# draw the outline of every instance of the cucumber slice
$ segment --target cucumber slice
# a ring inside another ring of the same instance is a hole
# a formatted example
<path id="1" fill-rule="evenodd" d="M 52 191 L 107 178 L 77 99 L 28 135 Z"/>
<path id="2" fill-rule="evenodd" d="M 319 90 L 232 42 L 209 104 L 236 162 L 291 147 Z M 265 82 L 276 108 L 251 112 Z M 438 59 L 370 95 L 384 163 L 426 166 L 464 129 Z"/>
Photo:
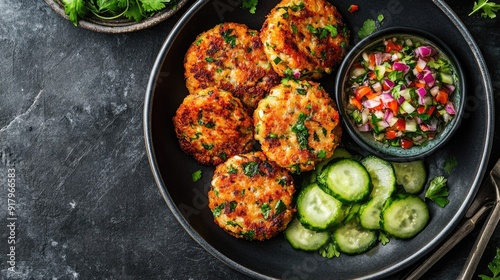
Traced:
<path id="1" fill-rule="evenodd" d="M 403 239 L 407 239 L 412 238 L 424 229 L 428 223 L 429 219 L 429 212 L 427 204 L 419 197 L 415 195 L 401 195 L 394 198 L 389 199 L 381 214 L 381 229 L 385 231 L 388 234 L 396 238 Z"/>
<path id="2" fill-rule="evenodd" d="M 377 231 L 374 231 L 363 228 L 359 223 L 357 219 L 351 219 L 349 222 L 335 230 L 332 235 L 335 242 L 338 247 L 339 251 L 350 255 L 363 253 L 367 251 L 373 247 L 377 243 L 378 237 Z"/>
<path id="3" fill-rule="evenodd" d="M 284 235 L 287 240 L 293 248 L 306 251 L 313 251 L 317 250 L 327 243 L 330 237 L 328 232 L 319 232 L 311 230 L 306 228 L 300 223 L 298 219 L 294 218 L 289 224 L 285 230 Z"/>
<path id="4" fill-rule="evenodd" d="M 360 161 L 366 169 L 370 175 L 372 186 L 373 184 L 373 189 L 370 195 L 372 197 L 379 197 L 384 200 L 390 197 L 395 190 L 396 182 L 396 178 L 395 173 L 393 167 L 391 163 L 376 156 L 372 155 L 368 155 Z"/>
<path id="5" fill-rule="evenodd" d="M 380 229 L 380 215 L 384 205 L 387 199 L 380 197 L 375 197 L 371 199 L 371 200 L 364 204 L 362 206 L 359 213 L 360 224 L 367 229 L 376 230 Z"/>
<path id="6" fill-rule="evenodd" d="M 297 199 L 297 207 L 298 217 L 300 221 L 306 228 L 314 230 L 321 231 L 328 229 L 341 222 L 345 215 L 343 204 L 338 200 L 324 191 L 315 183 L 313 183 L 304 188 L 300 193 Z"/>
<path id="7" fill-rule="evenodd" d="M 372 188 L 369 174 L 364 166 L 360 163 L 351 159 L 341 159 L 334 162 L 324 169 L 318 178 L 318 182 L 331 194 L 342 202 L 353 203 L 365 200 L 371 192 Z"/>
<path id="8" fill-rule="evenodd" d="M 425 185 L 427 181 L 427 173 L 424 162 L 421 159 L 416 161 L 408 162 L 392 162 L 395 171 L 396 179 L 397 184 L 403 186 L 406 192 L 413 194 L 418 194 L 423 190 Z"/>
<path id="9" fill-rule="evenodd" d="M 311 181 L 309 182 L 313 183 L 316 182 L 318 176 L 329 163 L 336 159 L 345 158 L 351 158 L 352 154 L 345 149 L 341 147 L 337 147 L 335 150 L 333 155 L 329 158 L 324 160 L 316 165 L 315 170 L 311 175 L 310 179 Z"/>

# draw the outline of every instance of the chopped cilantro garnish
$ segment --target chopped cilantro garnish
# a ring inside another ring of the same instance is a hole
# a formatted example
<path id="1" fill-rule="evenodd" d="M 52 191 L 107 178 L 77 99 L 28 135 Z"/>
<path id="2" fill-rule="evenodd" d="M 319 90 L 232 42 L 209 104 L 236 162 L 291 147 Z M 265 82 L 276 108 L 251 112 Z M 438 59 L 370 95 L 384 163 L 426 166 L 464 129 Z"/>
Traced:
<path id="1" fill-rule="evenodd" d="M 198 170 L 192 173 L 192 181 L 195 182 L 196 182 L 201 179 L 202 175 L 202 170 L 200 170 L 202 169 Z"/>

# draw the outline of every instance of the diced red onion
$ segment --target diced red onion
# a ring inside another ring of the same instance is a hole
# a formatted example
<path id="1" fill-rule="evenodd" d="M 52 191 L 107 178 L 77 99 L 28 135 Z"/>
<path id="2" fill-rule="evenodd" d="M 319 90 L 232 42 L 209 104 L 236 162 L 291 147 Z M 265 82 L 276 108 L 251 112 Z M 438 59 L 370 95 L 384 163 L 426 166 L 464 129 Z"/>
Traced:
<path id="1" fill-rule="evenodd" d="M 421 105 L 425 105 L 425 98 L 426 92 L 425 88 L 417 88 L 415 91 L 418 95 L 419 96 L 418 103 Z"/>
<path id="2" fill-rule="evenodd" d="M 372 89 L 376 92 L 378 92 L 378 93 L 382 91 L 382 84 L 381 86 L 380 82 L 377 82 L 372 85 Z"/>
<path id="3" fill-rule="evenodd" d="M 417 64 L 418 68 L 423 69 L 421 70 L 425 69 L 425 68 L 427 64 L 427 62 L 421 58 L 419 58 L 417 62 Z"/>
<path id="4" fill-rule="evenodd" d="M 394 98 L 391 93 L 387 92 L 385 92 L 380 95 L 380 97 L 381 101 L 385 104 L 387 104 L 389 102 L 394 100 Z"/>
<path id="5" fill-rule="evenodd" d="M 444 84 L 444 86 L 449 94 L 453 93 L 455 90 L 456 89 L 454 85 L 448 84 Z"/>
<path id="6" fill-rule="evenodd" d="M 369 109 L 374 108 L 380 105 L 381 103 L 380 99 L 371 99 L 367 100 L 364 100 L 362 103 L 362 104 L 364 107 Z"/>
<path id="7" fill-rule="evenodd" d="M 358 130 L 361 132 L 367 132 L 371 130 L 370 125 L 367 123 L 363 124 L 358 126 Z"/>
<path id="8" fill-rule="evenodd" d="M 447 104 L 445 106 L 445 110 L 451 115 L 455 115 L 456 113 L 456 111 L 453 104 L 451 102 L 447 102 Z"/>
<path id="9" fill-rule="evenodd" d="M 439 87 L 437 86 L 433 87 L 430 89 L 431 96 L 432 95 L 434 97 L 436 97 L 439 93 Z"/>
<path id="10" fill-rule="evenodd" d="M 419 46 L 421 47 L 417 47 L 414 52 L 417 58 L 424 57 L 428 57 L 433 55 L 437 52 L 430 46 Z"/>
<path id="11" fill-rule="evenodd" d="M 382 64 L 383 56 L 382 58 L 382 53 L 378 52 L 377 51 L 374 55 L 375 59 L 375 65 L 380 65 Z"/>
<path id="12" fill-rule="evenodd" d="M 392 89 L 394 86 L 394 82 L 388 79 L 385 79 L 384 81 L 384 85 L 390 89 Z"/>
<path id="13" fill-rule="evenodd" d="M 394 70 L 406 73 L 409 71 L 410 67 L 407 65 L 403 63 L 399 62 L 394 62 L 393 64 L 393 68 Z"/>
<path id="14" fill-rule="evenodd" d="M 424 74 L 423 80 L 424 80 L 426 84 L 430 87 L 434 86 L 435 82 L 435 78 L 433 74 L 429 72 L 429 73 Z"/>

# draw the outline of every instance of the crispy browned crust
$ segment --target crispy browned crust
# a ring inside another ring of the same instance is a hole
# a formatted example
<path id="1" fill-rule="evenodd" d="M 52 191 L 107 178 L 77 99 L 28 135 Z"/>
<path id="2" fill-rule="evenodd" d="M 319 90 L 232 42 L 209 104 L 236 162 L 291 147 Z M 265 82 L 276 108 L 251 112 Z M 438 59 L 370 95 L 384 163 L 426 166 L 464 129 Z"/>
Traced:
<path id="1" fill-rule="evenodd" d="M 217 165 L 234 155 L 250 151 L 253 144 L 253 120 L 239 100 L 230 93 L 226 91 L 215 88 L 206 88 L 198 91 L 185 97 L 183 103 L 179 106 L 173 119 L 176 135 L 179 141 L 180 148 L 186 153 L 194 157 L 198 162 L 208 165 Z"/>
<path id="2" fill-rule="evenodd" d="M 254 113 L 255 139 L 260 142 L 262 150 L 270 160 L 274 161 L 279 165 L 293 172 L 298 173 L 314 169 L 316 163 L 332 156 L 335 149 L 340 143 L 342 130 L 339 121 L 339 114 L 333 101 L 325 90 L 318 83 L 309 81 L 297 81 L 291 80 L 273 88 L 268 96 L 261 101 Z"/>
<path id="3" fill-rule="evenodd" d="M 214 86 L 228 91 L 241 100 L 245 106 L 251 110 L 255 108 L 259 100 L 265 96 L 271 87 L 279 83 L 279 76 L 275 73 L 265 55 L 258 31 L 249 29 L 246 25 L 238 23 L 225 23 L 199 34 L 186 53 L 184 63 L 185 68 L 186 86 L 190 92 Z"/>
<path id="4" fill-rule="evenodd" d="M 282 76 L 292 76 L 303 79 L 317 79 L 322 77 L 325 73 L 329 74 L 341 61 L 345 55 L 349 39 L 349 31 L 336 7 L 324 0 L 283 0 L 269 13 L 261 29 L 260 35 L 267 56 L 276 72 Z M 330 32 L 333 28 L 336 34 Z"/>
<path id="5" fill-rule="evenodd" d="M 284 230 L 291 219 L 295 210 L 293 203 L 293 195 L 295 191 L 293 179 L 289 172 L 268 160 L 262 152 L 258 151 L 232 157 L 225 162 L 217 166 L 212 181 L 210 190 L 208 194 L 210 208 L 213 214 L 215 223 L 231 235 L 240 238 L 251 240 L 265 240 L 271 238 Z"/>

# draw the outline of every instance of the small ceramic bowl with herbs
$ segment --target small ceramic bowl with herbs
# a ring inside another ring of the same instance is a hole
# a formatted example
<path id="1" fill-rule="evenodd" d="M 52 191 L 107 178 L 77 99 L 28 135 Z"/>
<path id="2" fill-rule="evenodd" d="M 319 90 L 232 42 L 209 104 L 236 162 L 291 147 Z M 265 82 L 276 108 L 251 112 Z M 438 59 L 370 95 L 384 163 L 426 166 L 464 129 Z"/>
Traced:
<path id="1" fill-rule="evenodd" d="M 105 33 L 123 33 L 136 31 L 148 28 L 160 23 L 173 15 L 186 4 L 189 0 L 172 0 L 168 1 L 162 0 L 110 0 L 106 1 L 88 0 L 45 0 L 46 3 L 58 14 L 71 21 L 75 25 L 93 31 Z"/>
<path id="2" fill-rule="evenodd" d="M 422 158 L 429 155 L 441 147 L 448 141 L 459 126 L 465 105 L 465 80 L 458 61 L 448 46 L 437 37 L 425 31 L 412 28 L 388 28 L 372 34 L 361 41 L 348 53 L 338 72 L 336 79 L 336 99 L 345 129 L 357 144 L 367 151 L 393 161 L 405 161 Z"/>

